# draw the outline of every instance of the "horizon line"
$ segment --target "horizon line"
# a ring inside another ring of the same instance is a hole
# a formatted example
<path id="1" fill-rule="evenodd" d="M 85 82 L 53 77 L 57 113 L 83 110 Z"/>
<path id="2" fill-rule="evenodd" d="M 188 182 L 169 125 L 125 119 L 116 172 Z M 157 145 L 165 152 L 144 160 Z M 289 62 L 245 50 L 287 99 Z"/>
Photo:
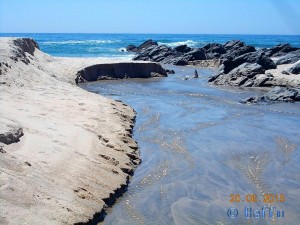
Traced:
<path id="1" fill-rule="evenodd" d="M 120 34 L 139 35 L 245 35 L 252 36 L 250 35 L 257 36 L 261 35 L 264 36 L 300 36 L 300 34 L 257 34 L 259 33 L 251 34 L 243 33 L 239 34 L 233 33 L 217 33 L 211 34 L 213 33 L 113 33 L 95 32 L 0 32 L 0 34 Z"/>

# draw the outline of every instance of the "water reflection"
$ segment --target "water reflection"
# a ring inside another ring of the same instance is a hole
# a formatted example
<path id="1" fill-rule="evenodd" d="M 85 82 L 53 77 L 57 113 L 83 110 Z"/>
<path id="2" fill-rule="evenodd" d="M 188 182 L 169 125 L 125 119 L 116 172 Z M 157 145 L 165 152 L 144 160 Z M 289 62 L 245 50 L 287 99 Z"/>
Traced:
<path id="1" fill-rule="evenodd" d="M 142 163 L 136 171 L 128 191 L 113 208 L 111 212 L 106 218 L 103 224 L 121 225 L 126 224 L 174 224 L 178 225 L 191 224 L 298 224 L 300 212 L 299 202 L 300 190 L 299 178 L 300 108 L 300 104 L 246 105 L 239 104 L 240 100 L 251 95 L 263 92 L 254 90 L 223 87 L 213 87 L 207 84 L 206 79 L 211 74 L 210 70 L 198 70 L 201 74 L 200 78 L 185 81 L 181 80 L 181 76 L 193 74 L 195 68 L 181 67 L 170 67 L 176 70 L 177 74 L 161 79 L 109 81 L 86 84 L 81 86 L 87 90 L 118 99 L 132 106 L 138 113 L 134 134 L 134 138 L 138 141 L 141 151 Z M 246 205 L 258 209 L 264 205 L 269 206 L 273 205 L 285 211 L 285 219 L 252 219 L 246 220 L 242 212 Z M 264 193 L 282 194 L 286 195 L 286 201 L 269 204 L 240 202 L 236 203 L 230 202 L 230 194 L 239 194 L 243 200 L 246 195 L 254 192 L 261 200 Z M 228 218 L 227 211 L 231 207 L 236 207 L 240 212 L 239 217 L 235 219 Z"/>

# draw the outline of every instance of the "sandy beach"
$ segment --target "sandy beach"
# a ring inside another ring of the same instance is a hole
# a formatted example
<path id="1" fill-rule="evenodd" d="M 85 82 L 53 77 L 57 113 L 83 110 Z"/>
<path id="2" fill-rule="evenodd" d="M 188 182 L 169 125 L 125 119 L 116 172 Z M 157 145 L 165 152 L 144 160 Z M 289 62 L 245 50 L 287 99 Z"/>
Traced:
<path id="1" fill-rule="evenodd" d="M 134 110 L 128 106 L 116 101 L 90 93 L 76 86 L 74 80 L 76 71 L 86 66 L 94 64 L 114 61 L 97 58 L 54 58 L 33 47 L 31 41 L 17 40 L 10 38 L 0 38 L 1 71 L 0 80 L 1 95 L 0 100 L 1 136 L 11 133 L 17 139 L 8 144 L 1 143 L 0 162 L 1 166 L 0 181 L 0 224 L 64 224 L 85 223 L 92 219 L 97 212 L 97 218 L 102 216 L 105 209 L 119 194 L 123 192 L 134 169 L 140 162 L 137 144 L 131 137 L 131 130 L 134 124 L 135 114 Z"/>

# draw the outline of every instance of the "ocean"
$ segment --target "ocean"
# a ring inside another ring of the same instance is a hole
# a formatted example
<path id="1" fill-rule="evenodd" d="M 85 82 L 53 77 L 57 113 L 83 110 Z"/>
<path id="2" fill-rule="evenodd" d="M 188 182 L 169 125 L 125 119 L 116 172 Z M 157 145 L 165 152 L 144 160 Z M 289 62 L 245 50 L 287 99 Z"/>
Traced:
<path id="1" fill-rule="evenodd" d="M 138 45 L 149 39 L 152 39 L 160 44 L 165 44 L 171 47 L 183 44 L 186 44 L 191 47 L 201 47 L 211 42 L 224 43 L 230 40 L 240 40 L 250 45 L 253 45 L 258 48 L 270 47 L 282 43 L 289 43 L 293 46 L 300 47 L 300 36 L 278 35 L 220 35 L 198 34 L 89 34 L 83 33 L 73 34 L 53 33 L 49 34 L 45 33 L 21 33 L 17 34 L 7 33 L 1 33 L 0 36 L 19 37 L 30 37 L 35 39 L 38 43 L 42 51 L 54 56 L 67 57 L 99 57 L 122 58 L 126 58 L 131 59 L 134 55 L 128 52 L 124 52 L 125 48 L 130 44 Z"/>

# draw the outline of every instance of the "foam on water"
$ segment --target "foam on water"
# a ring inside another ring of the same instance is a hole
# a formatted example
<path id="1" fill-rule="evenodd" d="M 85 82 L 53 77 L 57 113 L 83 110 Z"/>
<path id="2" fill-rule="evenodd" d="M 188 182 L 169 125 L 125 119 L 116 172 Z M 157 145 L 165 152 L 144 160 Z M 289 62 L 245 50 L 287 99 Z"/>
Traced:
<path id="1" fill-rule="evenodd" d="M 90 45 L 107 44 L 119 43 L 122 41 L 118 40 L 68 40 L 66 41 L 47 41 L 41 42 L 41 44 L 46 45 L 74 45 L 78 44 L 85 45 Z"/>
<path id="2" fill-rule="evenodd" d="M 159 45 L 166 45 L 171 47 L 175 47 L 181 45 L 186 45 L 190 47 L 195 47 L 200 44 L 198 43 L 200 42 L 197 42 L 192 40 L 188 40 L 186 41 L 182 41 L 167 43 L 169 42 L 158 42 Z"/>

